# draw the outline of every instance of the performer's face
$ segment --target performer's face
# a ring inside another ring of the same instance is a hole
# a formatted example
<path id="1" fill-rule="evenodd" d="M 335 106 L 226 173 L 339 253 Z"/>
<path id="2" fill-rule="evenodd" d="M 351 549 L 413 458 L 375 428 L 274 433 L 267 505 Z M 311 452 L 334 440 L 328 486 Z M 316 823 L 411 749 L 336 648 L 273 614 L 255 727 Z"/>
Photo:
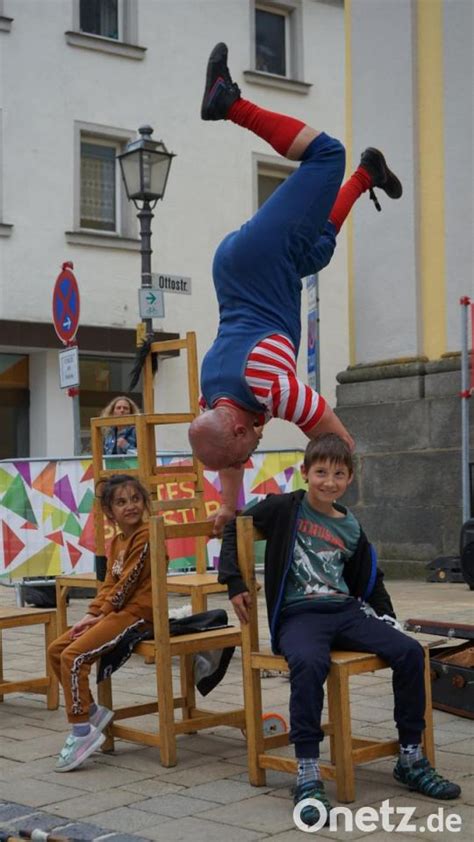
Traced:
<path id="1" fill-rule="evenodd" d="M 240 437 L 234 451 L 233 456 L 235 460 L 231 463 L 230 467 L 239 468 L 245 465 L 245 464 L 257 448 L 263 434 L 263 425 L 257 426 L 246 427 L 245 434 Z"/>

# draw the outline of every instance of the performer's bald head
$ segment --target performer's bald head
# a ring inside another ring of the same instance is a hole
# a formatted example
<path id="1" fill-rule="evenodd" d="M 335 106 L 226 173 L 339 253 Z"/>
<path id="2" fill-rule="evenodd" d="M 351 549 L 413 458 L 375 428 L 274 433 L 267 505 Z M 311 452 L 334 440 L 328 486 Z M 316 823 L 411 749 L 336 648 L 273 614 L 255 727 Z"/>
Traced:
<path id="1" fill-rule="evenodd" d="M 261 437 L 261 433 L 256 434 L 253 428 L 250 415 L 247 425 L 240 419 L 241 411 L 237 410 L 238 416 L 232 407 L 220 406 L 199 415 L 191 424 L 189 430 L 189 440 L 194 454 L 209 470 L 220 470 L 233 466 L 237 467 L 245 463 Z"/>

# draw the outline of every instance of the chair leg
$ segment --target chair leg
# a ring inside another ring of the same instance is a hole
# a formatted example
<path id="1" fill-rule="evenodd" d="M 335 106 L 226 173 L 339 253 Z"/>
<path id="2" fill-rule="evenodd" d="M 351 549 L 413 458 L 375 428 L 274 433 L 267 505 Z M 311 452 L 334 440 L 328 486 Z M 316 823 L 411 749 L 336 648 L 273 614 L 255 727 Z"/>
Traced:
<path id="1" fill-rule="evenodd" d="M 352 756 L 352 739 L 349 692 L 349 676 L 347 670 L 342 666 L 332 664 L 329 673 L 327 681 L 328 697 L 330 701 L 330 718 L 333 724 L 334 732 L 334 738 L 333 742 L 335 755 L 330 758 L 335 766 L 336 772 L 336 787 L 337 797 L 340 802 L 348 803 L 355 800 L 354 766 Z"/>
<path id="2" fill-rule="evenodd" d="M 435 752 L 433 728 L 433 714 L 432 703 L 431 680 L 431 674 L 430 655 L 429 650 L 425 647 L 425 668 L 424 672 L 425 686 L 425 729 L 423 733 L 423 747 L 425 756 L 434 767 L 435 764 Z"/>
<path id="3" fill-rule="evenodd" d="M 181 694 L 185 701 L 181 708 L 183 720 L 192 718 L 192 710 L 196 707 L 195 696 L 194 673 L 194 655 L 180 655 L 180 678 Z"/>
<path id="4" fill-rule="evenodd" d="M 56 676 L 53 671 L 48 658 L 48 647 L 57 638 L 57 632 L 56 617 L 52 614 L 50 620 L 44 624 L 45 648 L 45 660 L 46 674 L 49 680 L 47 691 L 47 710 L 56 710 L 59 705 L 59 684 Z"/>
<path id="5" fill-rule="evenodd" d="M 159 735 L 160 759 L 163 766 L 168 767 L 176 766 L 177 761 L 177 755 L 176 736 L 174 726 L 174 704 L 172 678 L 172 662 L 169 646 L 156 649 L 156 672 L 159 719 Z"/>
<path id="6" fill-rule="evenodd" d="M 112 685 L 112 681 L 110 677 L 108 677 L 98 684 L 97 694 L 98 702 L 113 711 Z M 101 748 L 101 752 L 114 752 L 115 744 L 113 733 L 113 719 L 112 722 L 105 730 L 106 739 Z"/>

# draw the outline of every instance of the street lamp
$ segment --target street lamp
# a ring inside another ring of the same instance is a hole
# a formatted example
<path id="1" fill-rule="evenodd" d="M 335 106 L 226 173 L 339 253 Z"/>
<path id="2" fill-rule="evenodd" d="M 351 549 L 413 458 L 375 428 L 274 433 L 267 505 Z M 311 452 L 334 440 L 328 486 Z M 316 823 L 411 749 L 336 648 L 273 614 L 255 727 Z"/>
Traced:
<path id="1" fill-rule="evenodd" d="M 159 199 L 163 198 L 165 191 L 172 159 L 175 153 L 169 153 L 163 142 L 152 140 L 153 127 L 146 125 L 139 128 L 140 138 L 128 144 L 125 152 L 117 156 L 120 163 L 121 172 L 127 196 L 139 211 L 137 216 L 140 221 L 141 253 L 141 288 L 152 289 L 151 265 L 151 222 L 153 218 L 152 210 Z M 143 319 L 146 337 L 152 336 L 152 318 Z"/>

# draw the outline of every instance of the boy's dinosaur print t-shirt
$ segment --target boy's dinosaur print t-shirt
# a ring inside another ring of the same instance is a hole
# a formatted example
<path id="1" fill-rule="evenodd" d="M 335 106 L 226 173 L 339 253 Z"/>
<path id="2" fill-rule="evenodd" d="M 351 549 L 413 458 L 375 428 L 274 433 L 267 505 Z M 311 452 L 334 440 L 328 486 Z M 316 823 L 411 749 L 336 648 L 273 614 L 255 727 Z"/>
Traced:
<path id="1" fill-rule="evenodd" d="M 344 517 L 328 517 L 313 509 L 308 502 L 307 495 L 303 499 L 297 524 L 297 531 L 293 559 L 287 579 L 283 608 L 293 607 L 299 604 L 307 604 L 311 601 L 324 602 L 341 602 L 351 598 L 347 585 L 343 577 L 344 562 L 354 554 L 360 535 L 360 524 L 348 509 Z"/>

